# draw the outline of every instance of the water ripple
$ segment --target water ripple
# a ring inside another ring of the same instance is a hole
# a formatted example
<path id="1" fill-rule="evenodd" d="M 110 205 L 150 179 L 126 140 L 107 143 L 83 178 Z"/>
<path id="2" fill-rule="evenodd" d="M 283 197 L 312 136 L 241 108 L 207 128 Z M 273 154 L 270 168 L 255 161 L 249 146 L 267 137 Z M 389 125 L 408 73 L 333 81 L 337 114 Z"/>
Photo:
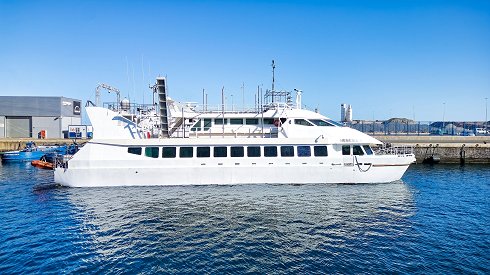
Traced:
<path id="1" fill-rule="evenodd" d="M 461 169 L 457 166 L 413 166 L 402 181 L 386 184 L 350 185 L 258 185 L 167 187 L 64 188 L 52 183 L 52 171 L 38 170 L 24 164 L 0 166 L 0 221 L 0 273 L 206 273 L 304 273 L 308 274 L 347 273 L 489 273 L 490 243 L 489 201 L 490 193 L 490 170 L 488 166 L 474 166 Z"/>

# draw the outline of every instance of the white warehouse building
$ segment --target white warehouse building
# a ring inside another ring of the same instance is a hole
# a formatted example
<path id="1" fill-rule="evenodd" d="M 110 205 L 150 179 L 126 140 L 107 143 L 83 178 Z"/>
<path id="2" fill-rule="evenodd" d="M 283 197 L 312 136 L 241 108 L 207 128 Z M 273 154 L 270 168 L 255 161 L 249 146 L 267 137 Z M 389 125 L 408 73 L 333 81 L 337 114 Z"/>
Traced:
<path id="1" fill-rule="evenodd" d="M 81 125 L 81 100 L 62 97 L 19 96 L 0 96 L 0 138 L 37 138 L 42 136 L 44 138 L 68 138 L 68 125 Z"/>

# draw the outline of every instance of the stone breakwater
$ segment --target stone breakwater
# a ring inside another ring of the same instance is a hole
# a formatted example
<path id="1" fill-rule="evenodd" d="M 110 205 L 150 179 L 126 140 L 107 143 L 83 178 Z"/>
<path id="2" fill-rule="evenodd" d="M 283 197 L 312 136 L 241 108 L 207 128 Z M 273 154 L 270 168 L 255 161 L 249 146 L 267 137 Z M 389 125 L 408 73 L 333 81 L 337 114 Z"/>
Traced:
<path id="1" fill-rule="evenodd" d="M 413 146 L 415 155 L 418 163 L 421 163 L 424 159 L 433 155 L 440 158 L 440 163 L 460 163 L 469 164 L 473 163 L 484 164 L 490 164 L 490 136 L 405 136 L 373 136 L 383 142 L 398 146 Z"/>

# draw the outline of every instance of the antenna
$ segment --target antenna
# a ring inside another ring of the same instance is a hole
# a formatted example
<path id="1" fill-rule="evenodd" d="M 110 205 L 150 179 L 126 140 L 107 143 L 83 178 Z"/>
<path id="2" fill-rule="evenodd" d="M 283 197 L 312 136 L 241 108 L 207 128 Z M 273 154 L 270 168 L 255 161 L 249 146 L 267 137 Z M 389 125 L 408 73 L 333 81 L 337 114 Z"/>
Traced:
<path id="1" fill-rule="evenodd" d="M 275 89 L 274 91 L 275 77 L 275 63 L 273 59 L 272 62 L 272 102 L 274 102 L 274 93 Z"/>

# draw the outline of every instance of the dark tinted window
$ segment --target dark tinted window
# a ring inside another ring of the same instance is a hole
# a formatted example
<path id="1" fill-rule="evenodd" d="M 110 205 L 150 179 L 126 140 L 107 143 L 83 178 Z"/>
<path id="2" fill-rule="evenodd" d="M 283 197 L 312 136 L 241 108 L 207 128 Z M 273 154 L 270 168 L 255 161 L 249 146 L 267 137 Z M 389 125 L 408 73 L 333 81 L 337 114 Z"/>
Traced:
<path id="1" fill-rule="evenodd" d="M 248 147 L 247 148 L 247 156 L 250 157 L 260 157 L 261 153 L 260 155 L 260 147 L 258 146 L 250 146 Z"/>
<path id="2" fill-rule="evenodd" d="M 244 147 L 242 147 L 232 146 L 231 148 L 230 146 L 231 152 L 231 157 L 243 157 L 244 155 Z"/>
<path id="3" fill-rule="evenodd" d="M 246 121 L 246 125 L 257 125 L 259 124 L 259 120 L 257 119 L 248 119 L 247 117 Z"/>
<path id="4" fill-rule="evenodd" d="M 191 131 L 201 131 L 201 120 L 199 120 L 199 121 L 195 123 L 193 127 L 192 126 Z"/>
<path id="5" fill-rule="evenodd" d="M 235 125 L 239 125 L 243 124 L 243 119 L 239 118 L 231 118 L 230 120 L 230 124 Z"/>
<path id="6" fill-rule="evenodd" d="M 309 146 L 298 146 L 297 148 L 298 152 L 298 156 L 301 157 L 307 157 L 311 156 L 311 147 Z"/>
<path id="7" fill-rule="evenodd" d="M 214 147 L 214 157 L 227 157 L 227 147 Z"/>
<path id="8" fill-rule="evenodd" d="M 180 156 L 182 158 L 192 158 L 193 156 L 193 147 L 180 147 L 179 157 Z"/>
<path id="9" fill-rule="evenodd" d="M 211 126 L 211 119 L 204 119 L 203 124 L 203 130 L 205 131 L 209 130 L 209 129 Z"/>
<path id="10" fill-rule="evenodd" d="M 210 147 L 197 147 L 197 149 L 196 156 L 200 158 L 205 157 L 210 157 Z"/>
<path id="11" fill-rule="evenodd" d="M 142 151 L 142 148 L 140 147 L 129 147 L 128 149 L 128 153 L 137 155 L 141 155 Z"/>
<path id="12" fill-rule="evenodd" d="M 353 155 L 364 155 L 364 153 L 361 147 L 362 146 L 356 145 L 354 145 L 353 148 Z"/>
<path id="13" fill-rule="evenodd" d="M 176 147 L 163 147 L 162 150 L 162 157 L 165 158 L 175 158 L 176 156 Z"/>
<path id="14" fill-rule="evenodd" d="M 327 146 L 314 146 L 314 155 L 317 156 L 328 156 Z"/>
<path id="15" fill-rule="evenodd" d="M 270 125 L 274 124 L 274 119 L 272 118 L 264 118 L 263 121 L 264 124 L 272 124 Z"/>
<path id="16" fill-rule="evenodd" d="M 281 146 L 280 148 L 281 152 L 281 156 L 284 157 L 293 157 L 294 155 L 294 147 L 292 146 Z"/>
<path id="17" fill-rule="evenodd" d="M 158 158 L 159 156 L 159 147 L 146 147 L 145 150 L 145 156 L 154 158 Z"/>
<path id="18" fill-rule="evenodd" d="M 218 118 L 214 120 L 215 125 L 220 125 L 227 124 L 227 120 L 226 117 L 223 121 L 223 118 Z"/>
<path id="19" fill-rule="evenodd" d="M 303 119 L 295 119 L 294 122 L 297 125 L 310 126 L 314 126 L 311 123 Z"/>
<path id="20" fill-rule="evenodd" d="M 367 155 L 373 155 L 373 152 L 369 145 L 363 145 L 364 151 L 365 151 Z"/>
<path id="21" fill-rule="evenodd" d="M 277 155 L 277 147 L 275 146 L 264 146 L 264 156 L 267 157 L 276 157 Z"/>
<path id="22" fill-rule="evenodd" d="M 350 145 L 343 145 L 342 148 L 342 155 L 350 155 Z"/>

